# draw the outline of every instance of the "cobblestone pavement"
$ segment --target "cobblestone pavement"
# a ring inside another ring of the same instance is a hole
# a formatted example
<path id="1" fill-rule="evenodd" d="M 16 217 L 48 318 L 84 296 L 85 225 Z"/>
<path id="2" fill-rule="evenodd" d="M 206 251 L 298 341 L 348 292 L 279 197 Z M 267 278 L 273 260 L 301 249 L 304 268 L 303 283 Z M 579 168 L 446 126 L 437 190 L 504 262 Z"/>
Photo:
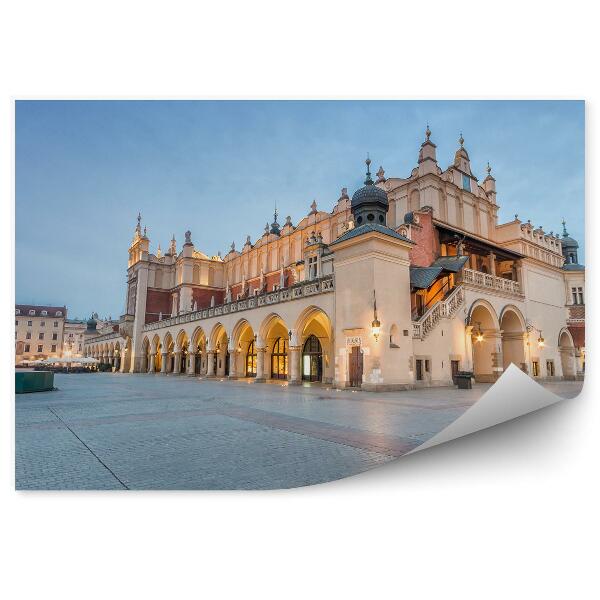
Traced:
<path id="1" fill-rule="evenodd" d="M 16 396 L 16 488 L 64 490 L 97 489 L 257 489 L 288 488 L 325 482 L 353 475 L 395 459 L 428 439 L 462 414 L 490 386 L 477 384 L 472 390 L 433 388 L 398 393 L 374 393 L 341 391 L 325 387 L 292 387 L 276 384 L 256 384 L 243 381 L 210 381 L 180 376 L 101 374 L 55 375 L 57 391 Z M 561 382 L 547 385 L 552 392 L 569 397 L 577 395 L 581 383 Z"/>

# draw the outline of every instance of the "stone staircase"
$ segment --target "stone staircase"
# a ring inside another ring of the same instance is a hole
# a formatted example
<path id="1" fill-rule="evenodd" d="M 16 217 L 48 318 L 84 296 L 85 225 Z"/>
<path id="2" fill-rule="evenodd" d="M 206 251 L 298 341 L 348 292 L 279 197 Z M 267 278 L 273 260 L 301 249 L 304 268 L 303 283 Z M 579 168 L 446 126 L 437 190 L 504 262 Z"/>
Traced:
<path id="1" fill-rule="evenodd" d="M 445 299 L 440 301 L 435 304 L 418 320 L 412 322 L 413 326 L 413 338 L 422 340 L 426 338 L 430 331 L 436 326 L 440 319 L 452 317 L 464 302 L 465 296 L 463 285 L 458 285 Z"/>

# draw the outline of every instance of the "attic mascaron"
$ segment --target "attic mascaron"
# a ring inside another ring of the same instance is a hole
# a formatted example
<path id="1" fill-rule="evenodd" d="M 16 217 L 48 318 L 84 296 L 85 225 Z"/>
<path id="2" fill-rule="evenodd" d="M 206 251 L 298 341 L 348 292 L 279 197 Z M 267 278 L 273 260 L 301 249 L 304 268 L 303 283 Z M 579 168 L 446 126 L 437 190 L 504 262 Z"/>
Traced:
<path id="1" fill-rule="evenodd" d="M 573 304 L 583 304 L 584 267 L 578 264 L 571 237 L 565 257 L 560 237 L 517 219 L 499 225 L 495 180 L 489 167 L 482 183 L 473 175 L 462 135 L 452 164 L 445 171 L 439 167 L 429 127 L 415 166 L 408 178 L 386 178 L 382 167 L 373 182 L 368 159 L 366 181 L 350 200 L 345 188 L 331 212 L 320 211 L 314 201 L 308 214 L 294 227 L 289 216 L 281 226 L 277 216 L 253 244 L 249 235 L 239 250 L 233 242 L 226 256 L 207 256 L 195 247 L 189 230 L 179 252 L 174 238 L 166 253 L 152 252 L 140 215 L 129 251 L 126 309 L 117 331 L 86 340 L 85 353 L 112 364 L 119 371 L 288 381 L 289 385 L 309 381 L 374 390 L 403 389 L 421 385 L 451 385 L 457 371 L 473 371 L 477 381 L 495 381 L 512 362 L 534 378 L 577 378 L 583 371 L 582 317 L 573 321 Z M 578 344 L 574 344 L 574 327 L 578 327 Z"/>

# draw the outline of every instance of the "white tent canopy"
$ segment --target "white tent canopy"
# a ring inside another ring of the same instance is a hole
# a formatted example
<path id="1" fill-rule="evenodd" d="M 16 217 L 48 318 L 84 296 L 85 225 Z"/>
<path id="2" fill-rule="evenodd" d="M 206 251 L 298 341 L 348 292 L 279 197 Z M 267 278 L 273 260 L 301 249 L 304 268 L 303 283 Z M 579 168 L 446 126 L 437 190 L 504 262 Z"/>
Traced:
<path id="1" fill-rule="evenodd" d="M 64 357 L 62 358 L 49 358 L 45 360 L 39 362 L 39 364 L 48 364 L 46 365 L 55 364 L 86 364 L 90 365 L 99 363 L 98 359 L 90 357 Z"/>

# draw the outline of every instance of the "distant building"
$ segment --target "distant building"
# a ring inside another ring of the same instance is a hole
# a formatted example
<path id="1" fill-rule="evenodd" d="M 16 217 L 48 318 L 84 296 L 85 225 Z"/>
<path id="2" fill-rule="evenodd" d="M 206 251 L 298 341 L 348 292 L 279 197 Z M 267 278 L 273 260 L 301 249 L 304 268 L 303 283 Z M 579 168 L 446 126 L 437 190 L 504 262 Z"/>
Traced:
<path id="1" fill-rule="evenodd" d="M 83 347 L 87 332 L 88 337 L 93 334 L 94 335 L 113 331 L 113 326 L 118 325 L 118 321 L 113 321 L 110 317 L 107 319 L 99 319 L 95 312 L 89 320 L 79 319 L 66 319 L 64 329 L 64 337 L 62 353 L 63 357 L 83 357 Z M 88 331 L 89 323 L 96 324 L 91 327 L 90 331 Z"/>
<path id="2" fill-rule="evenodd" d="M 64 330 L 67 310 L 65 306 L 61 307 L 26 305 L 16 304 L 15 309 L 15 344 L 16 364 L 31 360 L 44 359 L 51 357 L 60 357 L 63 350 Z"/>

